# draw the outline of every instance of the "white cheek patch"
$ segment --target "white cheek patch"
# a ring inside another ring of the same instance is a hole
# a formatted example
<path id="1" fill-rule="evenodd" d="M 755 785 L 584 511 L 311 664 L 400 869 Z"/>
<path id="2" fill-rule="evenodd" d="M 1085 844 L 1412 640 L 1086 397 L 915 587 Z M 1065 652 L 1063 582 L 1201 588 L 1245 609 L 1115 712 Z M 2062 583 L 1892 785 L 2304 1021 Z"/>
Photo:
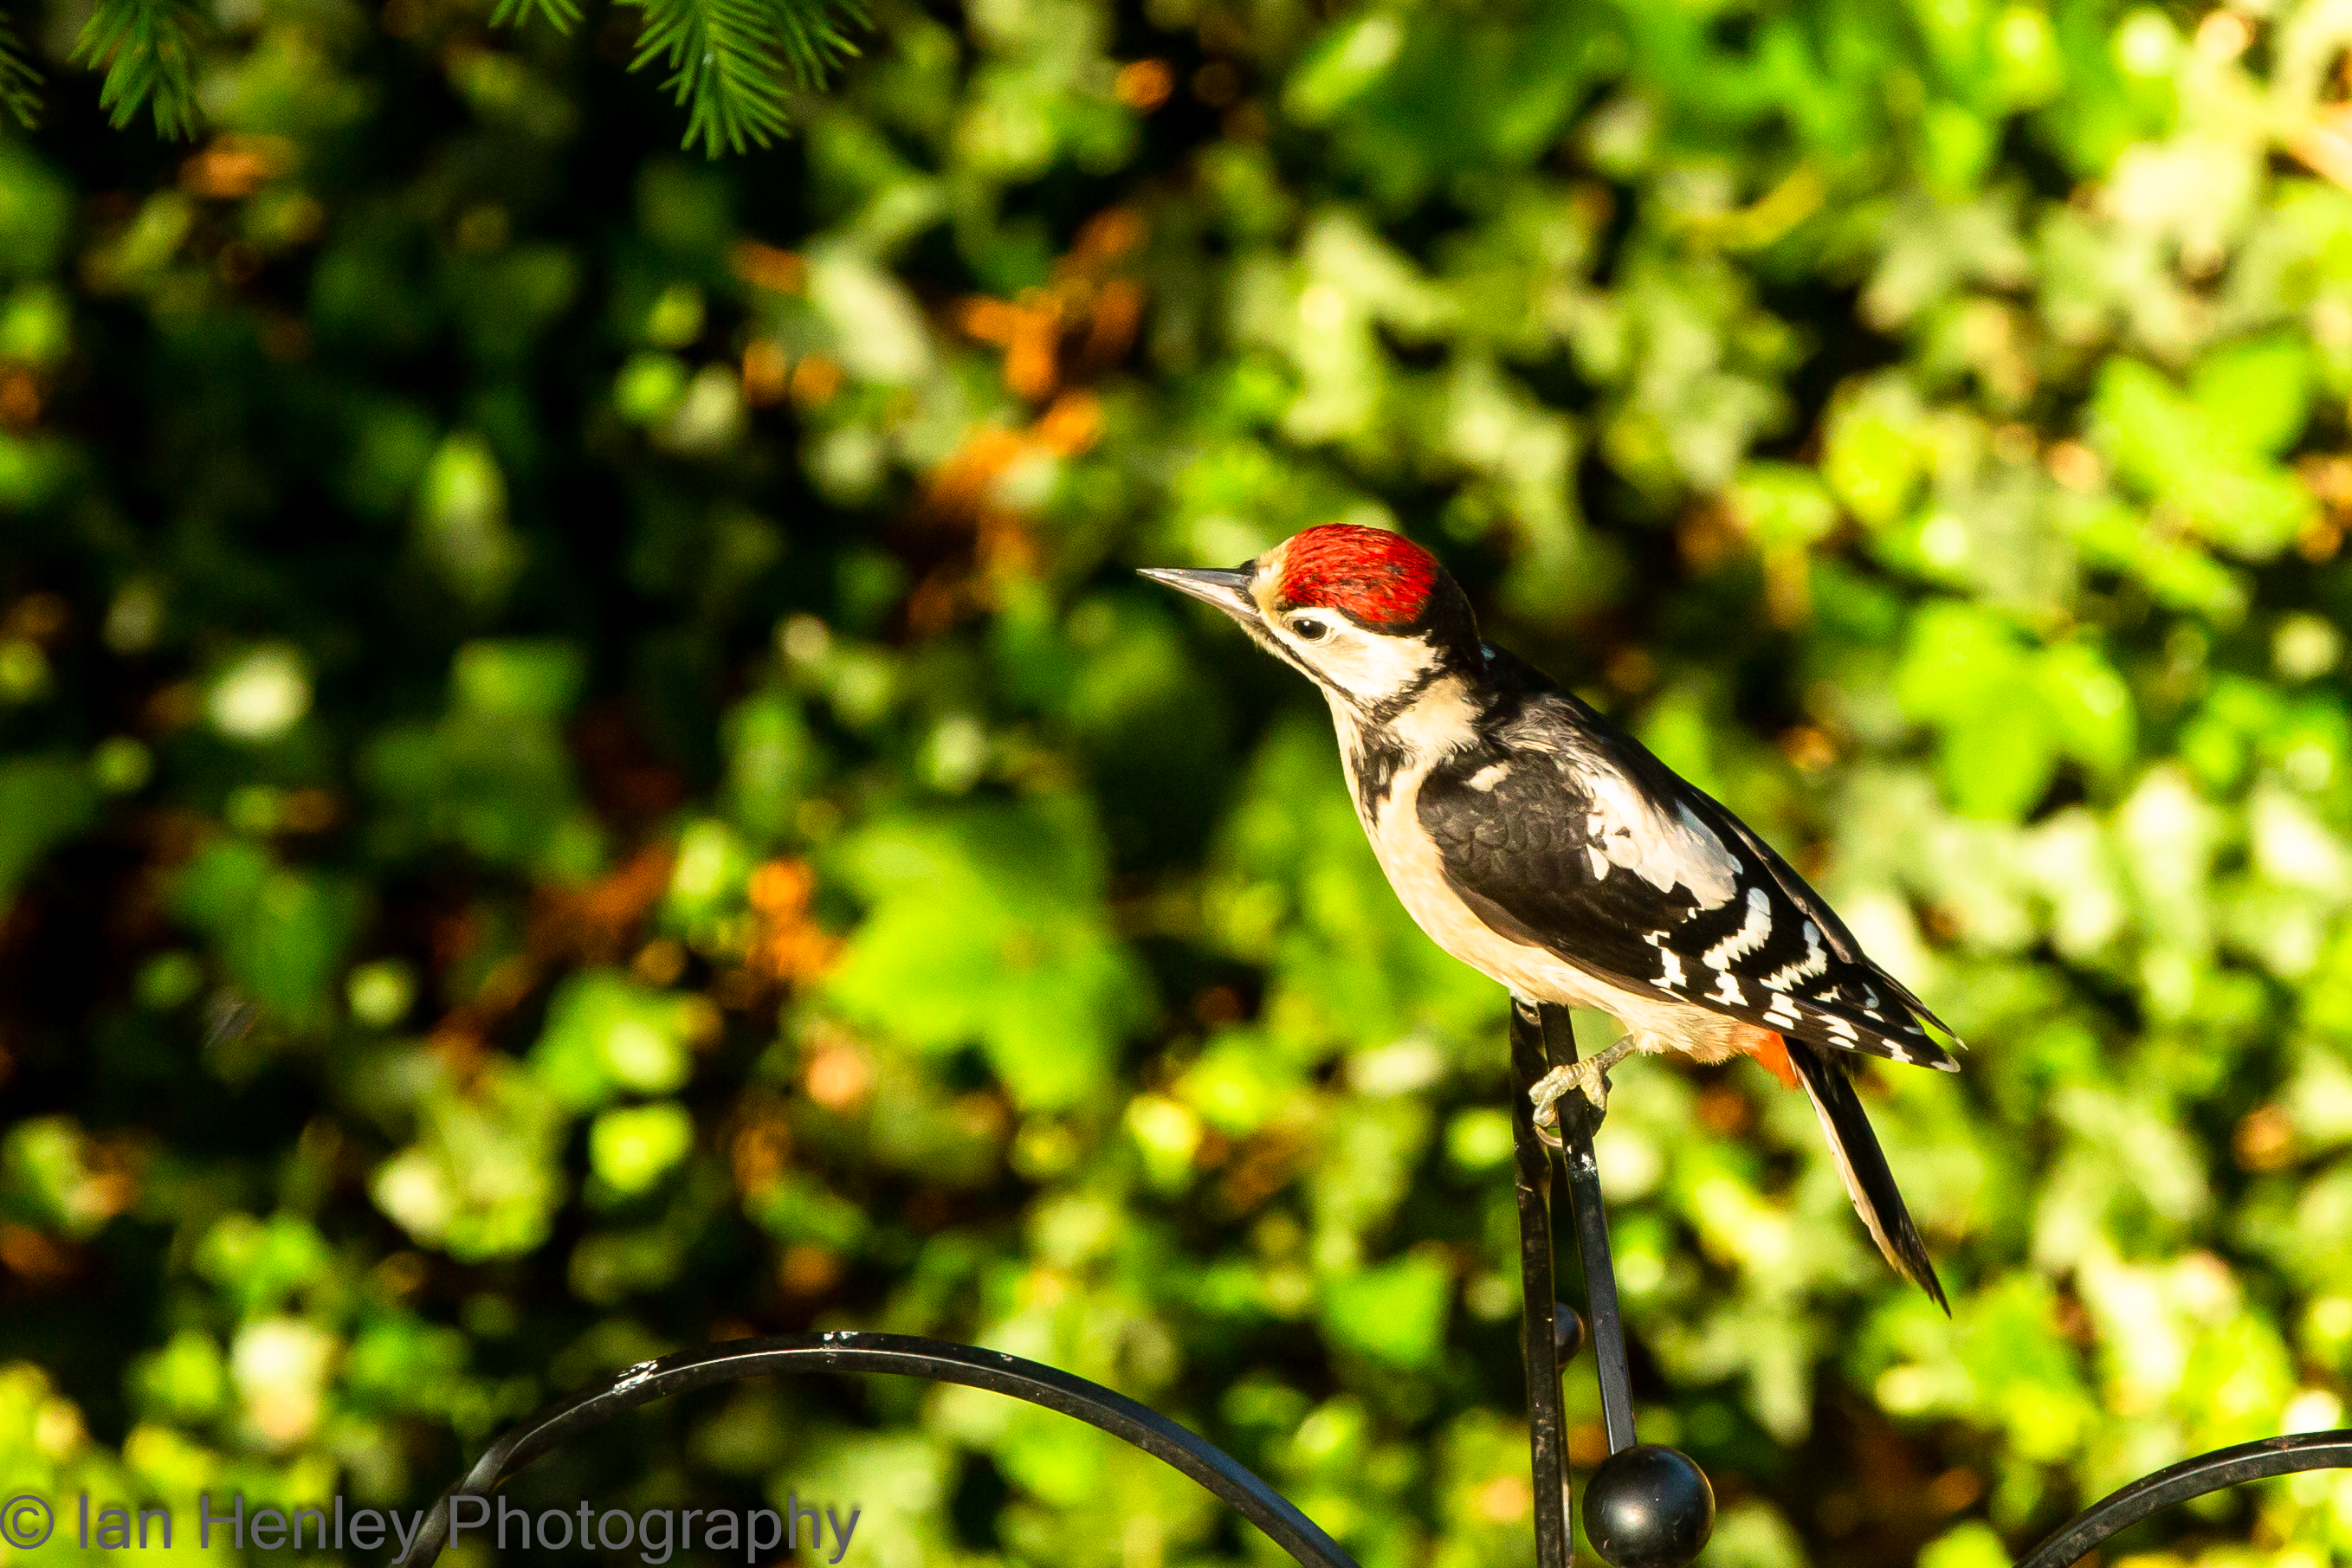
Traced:
<path id="1" fill-rule="evenodd" d="M 1427 638 L 1374 634 L 1336 621 L 1328 636 L 1318 643 L 1304 643 L 1288 638 L 1296 653 L 1358 702 L 1372 706 L 1394 698 L 1410 690 L 1426 675 L 1436 655 Z"/>

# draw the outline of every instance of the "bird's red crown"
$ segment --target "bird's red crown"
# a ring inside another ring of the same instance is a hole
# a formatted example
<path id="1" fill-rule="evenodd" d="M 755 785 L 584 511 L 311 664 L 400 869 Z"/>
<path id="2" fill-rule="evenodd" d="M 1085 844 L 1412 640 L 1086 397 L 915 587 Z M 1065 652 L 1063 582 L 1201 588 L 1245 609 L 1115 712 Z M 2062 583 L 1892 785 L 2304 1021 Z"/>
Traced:
<path id="1" fill-rule="evenodd" d="M 1442 569 L 1428 552 L 1399 534 L 1362 526 L 1334 524 L 1309 528 L 1293 537 L 1282 549 L 1277 599 L 1287 607 L 1317 606 L 1339 610 L 1369 626 L 1399 627 L 1418 620 L 1427 607 Z"/>

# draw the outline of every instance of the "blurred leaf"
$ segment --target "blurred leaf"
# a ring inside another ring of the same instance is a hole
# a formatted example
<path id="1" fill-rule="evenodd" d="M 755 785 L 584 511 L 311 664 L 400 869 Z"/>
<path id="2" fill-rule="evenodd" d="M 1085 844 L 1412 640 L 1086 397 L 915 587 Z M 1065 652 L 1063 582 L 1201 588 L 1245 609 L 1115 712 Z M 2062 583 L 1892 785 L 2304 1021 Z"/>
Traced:
<path id="1" fill-rule="evenodd" d="M 443 441 L 425 469 L 418 507 L 418 535 L 427 559 L 461 599 L 478 605 L 492 604 L 505 594 L 524 565 L 522 549 L 507 524 L 507 485 L 488 445 L 478 437 L 455 434 Z"/>
<path id="2" fill-rule="evenodd" d="M 378 829 L 386 849 L 412 850 L 424 842 L 452 840 L 491 863 L 534 866 L 572 879 L 593 871 L 601 848 L 592 829 L 581 821 L 572 762 L 555 724 L 574 704 L 582 677 L 580 655 L 566 644 L 550 642 L 475 642 L 458 648 L 450 666 L 451 710 L 435 725 L 390 725 L 379 730 L 362 759 L 362 773 L 389 810 Z"/>
<path id="3" fill-rule="evenodd" d="M 97 792 L 85 769 L 65 758 L 13 758 L 0 762 L 0 907 L 12 897 L 26 875 L 55 844 L 84 830 L 94 820 L 98 803 Z"/>
<path id="4" fill-rule="evenodd" d="M 1014 1099 L 1025 1107 L 1052 1110 L 1081 1103 L 1103 1082 L 1119 1038 L 1141 1018 L 1143 976 L 1103 925 L 1101 855 L 1090 825 L 1074 801 L 1049 798 L 877 822 L 838 851 L 840 871 L 871 907 L 825 989 L 849 1015 L 932 1051 L 978 1042 Z"/>
<path id="5" fill-rule="evenodd" d="M 2190 373 L 2189 398 L 2212 421 L 2231 444 L 2275 457 L 2294 445 L 2307 420 L 2314 367 L 2307 345 L 2292 337 L 2272 337 L 2224 348 L 2200 360 Z"/>
<path id="6" fill-rule="evenodd" d="M 263 1221 L 243 1214 L 233 1214 L 215 1223 L 205 1236 L 197 1249 L 196 1267 L 235 1299 L 245 1316 L 258 1316 L 278 1309 L 290 1294 L 320 1280 L 330 1269 L 332 1256 L 316 1229 L 299 1217 L 281 1213 Z"/>
<path id="7" fill-rule="evenodd" d="M 0 1207 L 16 1218 L 81 1239 L 93 1236 L 121 1207 L 121 1194 L 110 1188 L 95 1167 L 87 1134 L 71 1117 L 55 1115 L 19 1120 L 0 1139 Z"/>
<path id="8" fill-rule="evenodd" d="M 682 1085 L 688 1073 L 690 1038 L 704 1023 L 698 998 L 653 993 L 612 971 L 588 971 L 568 978 L 550 1001 L 547 1024 L 530 1057 L 535 1080 L 568 1112 L 602 1105 L 623 1092 L 669 1093 Z"/>
<path id="9" fill-rule="evenodd" d="M 1403 19 L 1391 13 L 1374 13 L 1352 18 L 1346 24 L 1325 31 L 1288 79 L 1285 106 L 1298 121 L 1308 125 L 1325 121 L 1372 86 L 1394 61 L 1406 34 Z"/>
<path id="10" fill-rule="evenodd" d="M 493 1062 L 467 1093 L 438 1088 L 426 1105 L 420 1138 L 377 1167 L 368 1186 L 377 1207 L 420 1245 L 439 1248 L 463 1262 L 529 1254 L 547 1239 L 565 1187 L 557 1162 L 563 1123 L 556 1103 L 530 1075 L 505 1062 Z"/>
<path id="11" fill-rule="evenodd" d="M 201 850 L 175 879 L 171 901 L 177 915 L 213 940 L 227 980 L 283 1021 L 300 1028 L 321 1028 L 331 1017 L 334 983 L 361 912 L 361 894 L 345 882 L 307 873 L 275 862 L 267 850 L 248 842 L 221 840 Z"/>
<path id="12" fill-rule="evenodd" d="M 796 703 L 782 692 L 767 692 L 747 696 L 727 717 L 728 791 L 734 816 L 756 835 L 771 842 L 786 837 L 792 828 L 797 806 L 824 772 L 826 756 L 810 731 Z"/>
<path id="13" fill-rule="evenodd" d="M 68 235 L 73 203 L 72 187 L 13 138 L 0 144 L 0 269 L 16 277 L 37 276 L 48 271 Z"/>
<path id="14" fill-rule="evenodd" d="M 634 1195 L 650 1187 L 685 1155 L 693 1143 L 692 1121 L 684 1109 L 672 1102 L 602 1113 L 591 1126 L 589 1144 L 591 1167 L 616 1193 Z"/>
<path id="15" fill-rule="evenodd" d="M 493 718 L 551 720 L 566 716 L 576 700 L 583 679 L 583 660 L 577 650 L 559 643 L 476 642 L 460 648 L 451 672 L 457 707 L 464 711 Z"/>
<path id="16" fill-rule="evenodd" d="M 1810 469 L 1780 464 L 1753 464 L 1744 470 L 1732 489 L 1732 505 L 1737 515 L 1762 549 L 1803 550 L 1826 537 L 1836 524 L 1836 510 L 1820 478 Z"/>
<path id="17" fill-rule="evenodd" d="M 2178 508 L 2187 525 L 2221 548 L 2252 559 L 2267 559 L 2297 537 L 2315 515 L 2313 497 L 2286 473 L 2268 462 L 2264 444 L 2289 441 L 2304 421 L 2297 358 L 2290 354 L 2284 367 L 2273 350 L 2244 351 L 2219 361 L 2207 386 L 2207 399 L 2229 406 L 2227 415 L 2217 415 L 2205 401 L 2191 402 L 2150 368 L 2131 361 L 2112 361 L 2103 371 L 2090 411 L 2090 432 L 2125 478 L 2145 489 L 2158 503 Z M 2260 397 L 2242 397 L 2246 381 L 2269 377 Z"/>
<path id="18" fill-rule="evenodd" d="M 1452 1281 L 1441 1260 L 1421 1254 L 1410 1254 L 1391 1263 L 1349 1276 L 1328 1286 L 1323 1315 L 1325 1328 L 1340 1345 L 1402 1366 L 1420 1368 L 1432 1364 L 1442 1343 Z"/>

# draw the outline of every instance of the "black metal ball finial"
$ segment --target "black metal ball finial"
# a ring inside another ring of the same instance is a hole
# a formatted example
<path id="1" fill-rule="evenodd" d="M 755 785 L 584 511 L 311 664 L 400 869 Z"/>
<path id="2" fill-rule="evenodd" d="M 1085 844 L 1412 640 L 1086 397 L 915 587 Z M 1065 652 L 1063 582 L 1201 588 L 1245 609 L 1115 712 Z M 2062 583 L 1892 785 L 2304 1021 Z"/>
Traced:
<path id="1" fill-rule="evenodd" d="M 1578 1354 L 1585 1340 L 1585 1328 L 1582 1319 L 1574 1310 L 1564 1303 L 1555 1303 L 1554 1335 L 1556 1363 L 1563 1367 Z"/>
<path id="2" fill-rule="evenodd" d="M 1696 1559 L 1711 1534 L 1715 1511 L 1713 1492 L 1703 1470 L 1685 1454 L 1663 1445 L 1635 1444 L 1605 1460 L 1587 1484 L 1581 1510 L 1585 1531 L 1595 1551 L 1612 1568 L 1683 1568 Z"/>

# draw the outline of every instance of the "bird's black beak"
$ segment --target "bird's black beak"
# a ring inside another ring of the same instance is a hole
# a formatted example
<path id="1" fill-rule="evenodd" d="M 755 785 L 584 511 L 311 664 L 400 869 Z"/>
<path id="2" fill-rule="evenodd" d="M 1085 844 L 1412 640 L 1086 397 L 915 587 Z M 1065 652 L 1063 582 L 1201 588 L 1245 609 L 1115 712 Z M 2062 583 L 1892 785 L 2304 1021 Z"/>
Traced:
<path id="1" fill-rule="evenodd" d="M 1255 573 L 1248 570 L 1188 569 L 1141 569 L 1139 574 L 1213 606 L 1248 627 L 1262 622 L 1260 611 L 1249 590 Z"/>

